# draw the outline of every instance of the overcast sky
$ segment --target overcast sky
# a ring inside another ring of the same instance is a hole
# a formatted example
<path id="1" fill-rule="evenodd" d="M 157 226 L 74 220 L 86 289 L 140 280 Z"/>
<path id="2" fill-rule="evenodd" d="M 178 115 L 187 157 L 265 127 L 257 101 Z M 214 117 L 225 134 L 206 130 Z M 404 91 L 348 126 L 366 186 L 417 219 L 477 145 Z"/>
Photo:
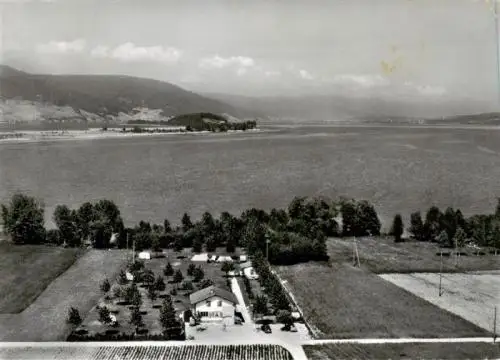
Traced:
<path id="1" fill-rule="evenodd" d="M 329 93 L 333 92 L 401 94 L 424 97 L 468 97 L 494 100 L 498 95 L 494 12 L 485 0 L 286 0 L 221 1 L 217 0 L 141 1 L 47 1 L 15 4 L 2 3 L 2 62 L 27 71 L 50 73 L 79 73 L 122 74 L 146 77 L 172 82 L 190 90 L 253 95 L 288 94 L 300 92 Z"/>

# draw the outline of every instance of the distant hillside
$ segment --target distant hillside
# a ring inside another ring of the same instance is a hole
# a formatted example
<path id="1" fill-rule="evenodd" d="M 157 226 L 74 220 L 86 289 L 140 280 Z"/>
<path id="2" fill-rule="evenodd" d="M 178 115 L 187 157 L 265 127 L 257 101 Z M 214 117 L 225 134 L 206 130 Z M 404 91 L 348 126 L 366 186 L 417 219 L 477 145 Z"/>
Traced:
<path id="1" fill-rule="evenodd" d="M 211 99 L 183 89 L 175 85 L 155 80 L 125 76 L 103 75 L 42 75 L 25 73 L 7 66 L 0 66 L 0 111 L 4 122 L 37 122 L 56 121 L 64 119 L 68 122 L 106 121 L 123 122 L 129 120 L 138 120 L 144 117 L 148 120 L 168 120 L 171 116 L 187 113 L 202 112 L 227 113 L 238 117 L 253 116 L 247 111 L 242 111 L 221 101 Z"/>
<path id="2" fill-rule="evenodd" d="M 377 122 L 388 118 L 411 119 L 411 123 L 416 119 L 432 119 L 461 114 L 479 113 L 492 110 L 492 105 L 486 102 L 445 100 L 438 98 L 423 99 L 411 98 L 397 98 L 393 99 L 377 94 L 371 97 L 349 96 L 341 94 L 327 95 L 283 96 L 269 97 L 253 97 L 214 93 L 206 93 L 205 95 L 225 102 L 241 109 L 260 111 L 265 114 L 273 121 L 315 122 L 346 121 L 370 121 Z"/>

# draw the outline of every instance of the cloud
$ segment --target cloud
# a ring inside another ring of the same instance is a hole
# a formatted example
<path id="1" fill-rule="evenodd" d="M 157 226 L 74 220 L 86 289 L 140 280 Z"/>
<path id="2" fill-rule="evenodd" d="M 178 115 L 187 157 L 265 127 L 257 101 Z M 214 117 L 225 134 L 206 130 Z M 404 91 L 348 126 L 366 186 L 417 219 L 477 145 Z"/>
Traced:
<path id="1" fill-rule="evenodd" d="M 40 53 L 51 54 L 62 54 L 77 53 L 81 53 L 85 49 L 86 45 L 85 40 L 81 39 L 77 39 L 69 42 L 63 41 L 51 41 L 47 43 L 41 44 L 36 45 L 36 51 Z"/>
<path id="2" fill-rule="evenodd" d="M 345 74 L 341 74 L 335 76 L 332 81 L 333 83 L 341 85 L 353 85 L 365 88 L 369 88 L 376 87 L 385 86 L 390 84 L 390 81 L 384 77 L 380 75 L 368 75 Z"/>
<path id="3" fill-rule="evenodd" d="M 166 63 L 175 63 L 182 57 L 182 51 L 173 47 L 153 46 L 145 47 L 137 46 L 131 42 L 127 42 L 112 49 L 108 47 L 100 45 L 92 49 L 91 56 L 99 58 L 110 58 L 125 62 L 148 61 Z"/>
<path id="4" fill-rule="evenodd" d="M 253 67 L 255 66 L 255 61 L 251 58 L 243 56 L 235 56 L 224 58 L 217 55 L 210 57 L 205 57 L 199 61 L 199 67 L 205 69 L 220 69 L 230 67 L 238 67 L 238 73 L 241 69 Z"/>
<path id="5" fill-rule="evenodd" d="M 314 77 L 307 71 L 302 69 L 302 70 L 299 71 L 299 74 L 302 79 L 308 80 L 312 80 Z"/>

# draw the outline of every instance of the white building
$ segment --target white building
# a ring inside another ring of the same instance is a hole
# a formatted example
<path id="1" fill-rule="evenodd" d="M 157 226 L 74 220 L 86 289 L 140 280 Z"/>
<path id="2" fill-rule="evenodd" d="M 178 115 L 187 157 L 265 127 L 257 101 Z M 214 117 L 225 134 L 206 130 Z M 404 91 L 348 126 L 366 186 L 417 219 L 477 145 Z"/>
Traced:
<path id="1" fill-rule="evenodd" d="M 234 324 L 235 312 L 236 306 L 238 302 L 234 294 L 228 291 L 219 288 L 212 285 L 212 286 L 206 288 L 198 291 L 190 295 L 190 300 L 193 313 L 199 318 L 201 322 L 223 322 L 227 324 Z"/>
<path id="2" fill-rule="evenodd" d="M 146 251 L 142 252 L 141 251 L 138 255 L 138 258 L 144 260 L 150 260 L 151 258 L 151 253 Z"/>
<path id="3" fill-rule="evenodd" d="M 255 271 L 250 261 L 247 261 L 247 262 L 240 264 L 240 268 L 242 271 L 243 275 L 247 277 L 249 279 L 258 279 L 258 275 Z"/>

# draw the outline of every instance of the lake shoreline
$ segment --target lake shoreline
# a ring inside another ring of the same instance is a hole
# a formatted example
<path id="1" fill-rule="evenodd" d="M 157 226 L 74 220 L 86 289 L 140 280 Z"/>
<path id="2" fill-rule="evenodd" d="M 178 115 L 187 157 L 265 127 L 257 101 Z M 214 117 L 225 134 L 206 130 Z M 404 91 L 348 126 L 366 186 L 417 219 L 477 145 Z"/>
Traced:
<path id="1" fill-rule="evenodd" d="M 226 132 L 196 131 L 180 131 L 176 130 L 161 132 L 142 132 L 138 133 L 109 130 L 105 131 L 101 129 L 77 130 L 51 131 L 36 130 L 16 131 L 0 132 L 0 144 L 12 144 L 33 143 L 59 141 L 68 141 L 112 139 L 121 139 L 145 137 L 178 136 L 200 135 L 223 134 L 231 135 L 250 132 L 260 132 L 263 130 L 258 129 L 250 129 L 245 131 L 241 130 L 230 130 Z M 3 135 L 7 137 L 2 138 Z"/>

